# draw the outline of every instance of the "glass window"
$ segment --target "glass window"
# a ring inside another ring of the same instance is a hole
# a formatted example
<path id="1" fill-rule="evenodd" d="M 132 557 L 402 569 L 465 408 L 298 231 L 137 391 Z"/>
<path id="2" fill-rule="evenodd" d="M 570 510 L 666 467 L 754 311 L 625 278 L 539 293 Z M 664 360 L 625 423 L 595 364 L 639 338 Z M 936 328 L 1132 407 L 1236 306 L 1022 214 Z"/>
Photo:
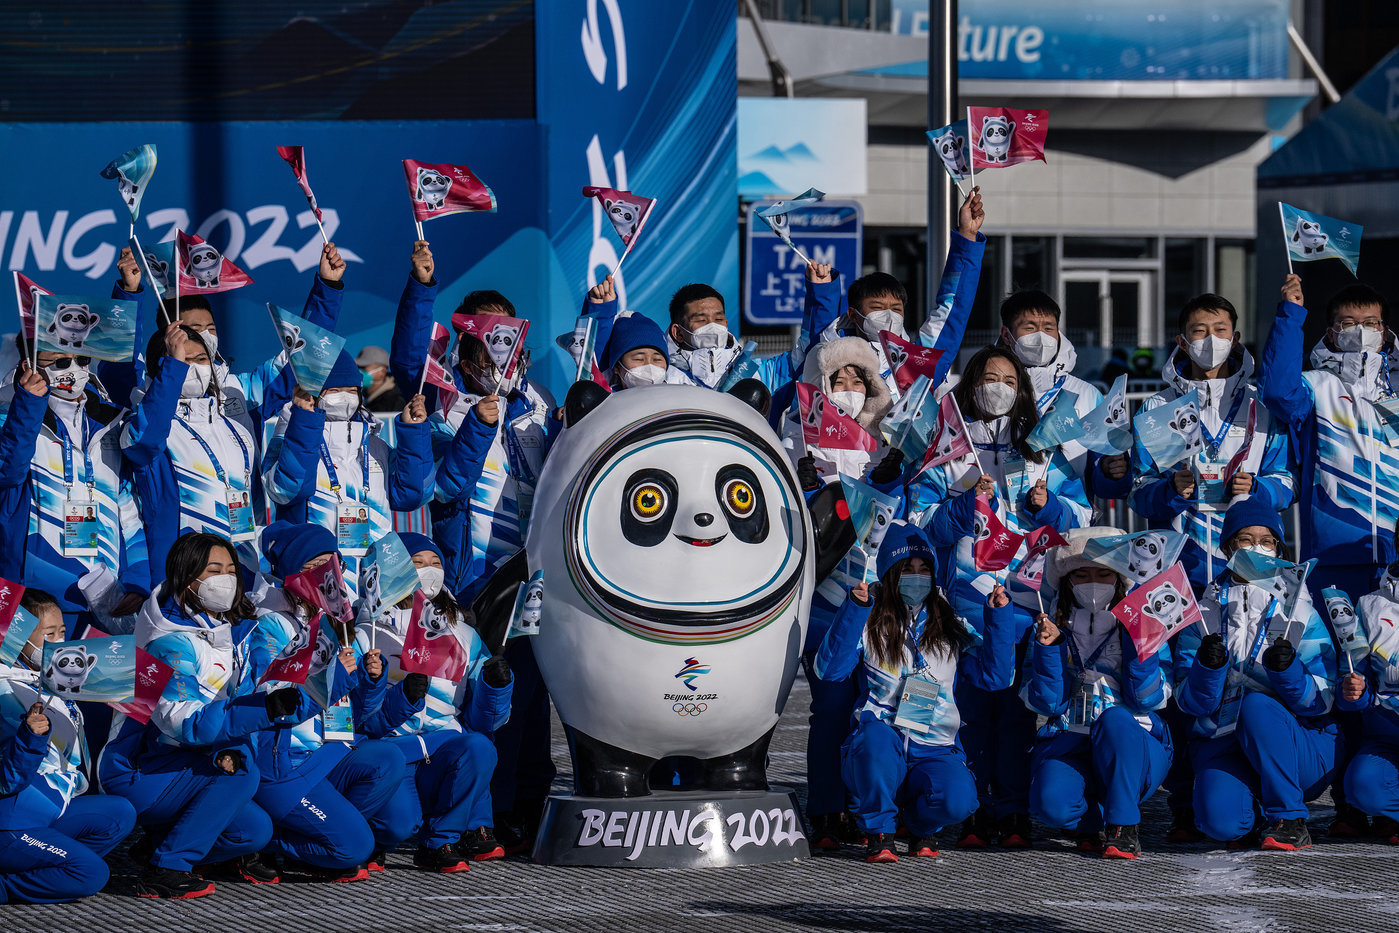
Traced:
<path id="1" fill-rule="evenodd" d="M 1235 306 L 1239 313 L 1239 327 L 1246 342 L 1255 347 L 1261 346 L 1262 336 L 1256 327 L 1255 244 L 1252 240 L 1217 239 L 1215 243 L 1216 259 L 1214 291 L 1228 298 Z"/>
<path id="2" fill-rule="evenodd" d="M 1053 294 L 1054 237 L 1014 236 L 1011 263 L 1011 290 L 1038 289 Z M 983 284 L 987 280 L 983 274 Z"/>
<path id="3" fill-rule="evenodd" d="M 1177 319 L 1180 309 L 1191 299 L 1209 290 L 1206 281 L 1206 251 L 1209 242 L 1202 238 L 1168 238 L 1165 242 L 1164 269 L 1164 306 L 1162 310 L 1165 334 L 1169 341 L 1178 331 Z M 1232 301 L 1237 301 L 1238 296 L 1224 295 Z"/>
<path id="4" fill-rule="evenodd" d="M 1066 237 L 1064 239 L 1064 258 L 1111 259 L 1146 259 L 1155 258 L 1157 242 L 1155 237 Z"/>

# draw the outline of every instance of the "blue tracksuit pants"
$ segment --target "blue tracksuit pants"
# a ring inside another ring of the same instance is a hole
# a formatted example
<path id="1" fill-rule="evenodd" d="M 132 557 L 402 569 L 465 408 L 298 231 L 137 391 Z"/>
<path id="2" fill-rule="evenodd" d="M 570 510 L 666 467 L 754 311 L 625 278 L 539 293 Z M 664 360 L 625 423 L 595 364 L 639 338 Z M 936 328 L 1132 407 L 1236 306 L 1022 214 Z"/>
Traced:
<path id="1" fill-rule="evenodd" d="M 1344 742 L 1336 723 L 1329 721 L 1315 727 L 1302 723 L 1275 698 L 1253 691 L 1244 696 L 1234 734 L 1221 737 L 1193 739 L 1190 747 L 1195 770 L 1194 807 L 1198 829 L 1215 840 L 1227 841 L 1241 838 L 1253 829 L 1259 809 L 1267 820 L 1307 817 L 1306 801 L 1320 795 L 1330 782 Z"/>
<path id="2" fill-rule="evenodd" d="M 843 813 L 846 807 L 846 788 L 842 776 L 842 747 L 850 733 L 852 715 L 857 699 L 857 676 L 853 674 L 842 681 L 824 681 L 815 674 L 813 667 L 815 652 L 809 652 L 802 658 L 811 693 L 810 712 L 806 754 L 808 787 L 807 814 L 812 817 Z"/>
<path id="3" fill-rule="evenodd" d="M 530 638 L 516 638 L 509 642 L 505 654 L 514 677 L 510 719 L 493 735 L 498 758 L 490 789 L 490 796 L 497 813 L 510 813 L 515 809 L 517 800 L 532 807 L 540 806 L 547 796 L 557 772 L 551 753 L 552 746 L 549 696 L 533 654 Z M 477 823 L 472 827 L 494 823 Z"/>
<path id="4" fill-rule="evenodd" d="M 103 775 L 103 786 L 107 793 L 125 797 L 137 811 L 137 821 L 158 840 L 151 864 L 172 870 L 189 871 L 198 863 L 219 862 L 260 851 L 273 833 L 270 818 L 253 799 L 260 783 L 257 769 L 229 775 L 212 763 L 208 751 L 174 751 L 145 760 L 137 771 Z"/>
<path id="5" fill-rule="evenodd" d="M 904 822 L 916 837 L 930 837 L 943 827 L 965 821 L 977 808 L 976 786 L 962 750 L 954 746 L 927 746 L 906 742 L 900 731 L 868 714 L 862 714 L 844 750 L 842 775 L 853 796 L 858 825 L 863 831 L 873 833 L 895 833 L 901 804 L 904 809 Z"/>
<path id="6" fill-rule="evenodd" d="M 1351 759 L 1344 776 L 1346 800 L 1367 814 L 1399 820 L 1399 744 L 1379 739 L 1365 740 Z"/>
<path id="7" fill-rule="evenodd" d="M 424 739 L 443 736 L 427 758 L 407 765 L 404 778 L 379 815 L 392 839 L 387 847 L 392 847 L 417 832 L 419 846 L 434 848 L 457 842 L 466 831 L 485 826 L 494 827 L 491 791 L 491 778 L 497 763 L 496 748 L 487 736 L 473 732 L 431 734 Z"/>
<path id="8" fill-rule="evenodd" d="M 47 826 L 14 830 L 0 830 L 0 902 L 56 903 L 97 894 L 109 880 L 109 870 L 103 858 L 131 832 L 136 820 L 136 813 L 129 802 L 119 797 L 92 794 L 73 798 L 63 814 Z"/>
<path id="9" fill-rule="evenodd" d="M 1043 823 L 1058 828 L 1077 828 L 1083 832 L 1094 832 L 1104 823 L 1116 825 L 1138 825 L 1141 821 L 1140 804 L 1154 793 L 1169 769 L 1172 758 L 1169 735 L 1162 726 L 1165 742 L 1153 736 L 1125 707 L 1115 706 L 1103 711 L 1087 734 L 1063 732 L 1038 741 L 1031 756 L 1030 812 Z"/>
<path id="10" fill-rule="evenodd" d="M 349 752 L 319 781 L 291 779 L 285 781 L 264 783 L 257 792 L 257 800 L 272 818 L 273 830 L 269 848 L 275 853 L 323 868 L 341 870 L 365 863 L 376 847 L 376 829 L 387 835 L 387 827 L 376 818 L 403 779 L 405 767 L 403 756 L 392 744 L 382 741 L 364 741 Z"/>
<path id="11" fill-rule="evenodd" d="M 1019 697 L 1019 674 L 1013 687 L 995 691 L 985 691 L 970 683 L 969 679 L 959 678 L 956 685 L 956 699 L 963 721 L 958 737 L 976 779 L 980 804 L 988 807 L 996 818 L 1029 813 L 1029 755 L 1036 733 L 1036 717 Z"/>

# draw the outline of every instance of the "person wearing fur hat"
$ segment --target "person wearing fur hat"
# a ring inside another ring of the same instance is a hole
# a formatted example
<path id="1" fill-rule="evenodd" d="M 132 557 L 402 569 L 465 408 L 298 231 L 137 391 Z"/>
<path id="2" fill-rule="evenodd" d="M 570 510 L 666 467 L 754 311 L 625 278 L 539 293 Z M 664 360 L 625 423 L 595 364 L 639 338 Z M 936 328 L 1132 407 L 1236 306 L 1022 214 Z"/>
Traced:
<path id="1" fill-rule="evenodd" d="M 1172 738 L 1160 711 L 1169 696 L 1169 646 L 1140 661 L 1132 641 L 1111 610 L 1128 591 L 1128 580 L 1117 571 L 1084 558 L 1085 545 L 1092 539 L 1122 534 L 1117 528 L 1071 529 L 1064 544 L 1049 551 L 1045 578 L 1058 594 L 1054 615 L 1041 614 L 1024 660 L 1021 695 L 1028 708 L 1048 719 L 1037 735 L 1031 757 L 1030 806 L 1032 815 L 1048 825 L 1077 831 L 1081 851 L 1101 850 L 1105 858 L 1137 858 L 1139 851 L 1140 804 L 1154 793 L 1168 771 L 1172 757 Z"/>
<path id="2" fill-rule="evenodd" d="M 833 482 L 841 475 L 862 480 L 871 469 L 882 464 L 885 457 L 892 457 L 893 479 L 897 479 L 902 456 L 884 446 L 879 429 L 880 422 L 893 406 L 893 398 L 878 371 L 879 362 L 867 341 L 853 337 L 844 337 L 818 344 L 805 359 L 801 380 L 814 386 L 843 414 L 856 420 L 862 428 L 881 443 L 877 451 L 845 450 L 810 445 L 804 442 L 802 422 L 795 401 L 783 428 L 783 442 L 795 464 L 804 487 L 810 486 L 813 469 L 820 482 Z"/>
<path id="3" fill-rule="evenodd" d="M 894 862 L 893 839 L 903 802 L 903 819 L 913 835 L 908 849 L 912 856 L 936 856 L 938 830 L 966 819 L 977 807 L 977 789 L 957 736 L 961 722 L 958 710 L 959 676 L 990 691 L 1008 688 L 1014 673 L 1014 625 L 1004 588 L 996 587 L 979 611 L 979 633 L 956 614 L 933 580 L 934 553 L 925 535 L 916 527 L 898 521 L 886 533 L 877 558 L 878 583 L 855 585 L 822 643 L 814 667 L 822 679 L 841 681 L 860 668 L 867 686 L 864 701 L 857 707 L 855 727 L 843 750 L 842 774 L 854 797 L 858 828 L 867 836 L 866 862 Z M 967 649 L 980 638 L 980 650 L 970 654 Z"/>
<path id="4" fill-rule="evenodd" d="M 989 536 L 993 517 L 1011 533 L 1023 535 L 1047 525 L 1062 534 L 1089 523 L 1091 511 L 1083 482 L 1059 447 L 1035 450 L 1027 440 L 1039 422 L 1031 380 L 1019 358 L 1005 347 L 990 346 L 973 355 L 952 393 L 965 420 L 973 452 L 918 472 L 908 486 L 907 519 L 926 529 L 937 551 L 942 584 L 957 614 L 974 620 L 994 586 L 1004 585 L 1013 605 L 1017 643 L 1028 639 L 1039 604 L 1038 591 L 1015 577 L 977 563 L 977 544 Z M 984 847 L 996 835 L 1003 847 L 1022 848 L 1031 845 L 1027 751 L 1035 734 L 1035 719 L 1013 689 L 989 696 L 970 684 L 961 697 L 966 724 L 962 736 L 981 788 L 983 808 L 963 830 L 959 846 Z"/>
<path id="5" fill-rule="evenodd" d="M 359 659 L 344 624 L 309 604 L 285 586 L 288 577 L 340 560 L 333 532 L 319 525 L 273 522 L 263 535 L 262 548 L 277 586 L 261 589 L 257 629 L 250 643 L 244 678 L 259 685 L 273 660 L 311 645 L 311 621 L 319 619 L 309 673 L 298 690 L 305 700 L 291 720 L 257 742 L 256 757 L 262 779 L 255 798 L 272 819 L 274 829 L 268 852 L 283 858 L 288 869 L 338 883 L 368 879 L 367 861 L 377 847 L 395 845 L 409 833 L 391 820 L 385 806 L 403 779 L 406 764 L 400 751 L 387 742 L 366 737 L 365 725 L 372 722 L 391 730 L 423 710 L 428 677 L 413 674 L 390 686 L 381 649 L 369 650 Z M 274 691 L 286 685 L 273 678 L 266 688 Z"/>
<path id="6" fill-rule="evenodd" d="M 1269 561 L 1289 558 L 1279 513 L 1256 496 L 1233 502 L 1224 516 L 1222 553 L 1238 569 L 1249 569 L 1247 576 L 1228 569 L 1205 589 L 1199 601 L 1206 635 L 1192 625 L 1175 636 L 1173 672 L 1177 705 L 1192 718 L 1190 752 L 1195 771 L 1194 808 L 1199 829 L 1212 838 L 1242 845 L 1245 838 L 1259 839 L 1263 849 L 1290 850 L 1311 846 L 1306 801 L 1320 795 L 1330 783 L 1345 745 L 1332 711 L 1337 664 L 1335 645 L 1304 584 L 1295 581 L 1284 599 L 1270 586 Z M 1265 823 L 1256 835 L 1255 818 L 1260 809 Z"/>
<path id="7" fill-rule="evenodd" d="M 364 408 L 357 368 L 348 354 L 341 351 L 327 378 L 325 386 L 315 398 L 297 385 L 292 403 L 281 415 L 263 461 L 263 483 L 278 520 L 313 523 L 333 530 L 340 553 L 346 558 L 346 582 L 355 593 L 360 560 L 371 544 L 393 530 L 392 511 L 416 511 L 431 499 L 433 464 L 430 427 L 423 395 L 415 395 L 395 421 L 392 446 L 384 439 L 384 425 Z"/>
<path id="8" fill-rule="evenodd" d="M 430 677 L 426 705 L 406 721 L 393 726 L 382 716 L 369 718 L 361 728 L 371 737 L 383 737 L 402 752 L 408 771 L 382 812 L 385 822 L 403 829 L 403 838 L 417 832 L 416 866 L 444 874 L 468 870 L 470 862 L 504 858 L 505 851 L 495 836 L 490 784 L 498 756 L 491 737 L 509 719 L 513 681 L 510 668 L 503 656 L 492 656 L 468 620 L 468 615 L 443 585 L 441 550 L 427 537 L 417 533 L 397 533 L 415 565 L 424 597 L 468 658 L 467 675 L 459 682 Z M 357 626 L 354 651 L 362 658 L 377 645 L 400 647 L 412 622 L 414 597 L 412 593 L 395 604 L 381 607 L 377 616 Z M 390 648 L 388 674 L 392 682 L 406 679 L 398 663 L 399 651 Z M 382 870 L 390 845 L 380 844 L 369 861 L 369 870 Z"/>

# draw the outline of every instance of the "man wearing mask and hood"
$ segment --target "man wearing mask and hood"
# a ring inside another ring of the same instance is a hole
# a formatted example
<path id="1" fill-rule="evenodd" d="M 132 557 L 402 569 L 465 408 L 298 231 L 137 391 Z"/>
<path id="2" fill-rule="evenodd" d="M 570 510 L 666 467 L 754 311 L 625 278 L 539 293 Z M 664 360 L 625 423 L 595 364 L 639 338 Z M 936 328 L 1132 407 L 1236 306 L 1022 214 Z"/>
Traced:
<path id="1" fill-rule="evenodd" d="M 1196 593 L 1216 577 L 1224 563 L 1220 538 L 1225 510 L 1230 502 L 1250 495 L 1280 512 L 1291 504 L 1295 491 L 1285 430 L 1274 423 L 1250 381 L 1255 361 L 1240 341 L 1235 307 L 1221 295 L 1205 294 L 1189 300 L 1180 313 L 1177 343 L 1161 374 L 1168 387 L 1143 403 L 1142 411 L 1169 404 L 1195 390 L 1204 445 L 1190 463 L 1153 465 L 1139 444 L 1134 449 L 1136 483 L 1131 506 L 1154 528 L 1172 528 L 1189 536 L 1181 557 Z"/>
<path id="2" fill-rule="evenodd" d="M 1382 408 L 1394 402 L 1399 381 L 1390 376 L 1395 366 L 1395 344 L 1387 325 L 1387 306 L 1382 294 L 1358 282 L 1339 291 L 1327 305 L 1327 331 L 1311 353 L 1312 370 L 1303 373 L 1303 324 L 1306 314 L 1300 277 L 1291 273 L 1284 279 L 1281 301 L 1262 356 L 1262 399 L 1276 418 L 1290 431 L 1297 463 L 1311 475 L 1301 477 L 1302 558 L 1316 558 L 1320 564 L 1308 580 L 1315 591 L 1326 585 L 1342 589 L 1354 600 L 1374 590 L 1379 571 L 1395 560 L 1394 533 L 1399 513 L 1399 456 Z"/>
<path id="3" fill-rule="evenodd" d="M 354 594 L 357 590 L 359 563 L 371 544 L 393 530 L 392 511 L 412 511 L 426 505 L 431 495 L 431 434 L 423 395 L 415 396 L 395 420 L 390 439 L 385 439 L 384 425 L 364 408 L 358 368 L 347 353 L 340 353 L 320 393 L 315 399 L 298 385 L 292 403 L 282 415 L 264 459 L 263 482 L 279 520 L 320 525 L 336 533 L 337 548 L 346 561 L 345 579 Z"/>
<path id="4" fill-rule="evenodd" d="M 16 372 L 14 394 L 0 430 L 0 577 L 54 593 L 70 635 L 82 611 L 101 609 L 105 623 L 110 615 L 129 616 L 137 610 L 150 589 L 146 535 L 129 480 L 121 479 L 121 457 L 117 442 L 121 428 L 118 410 L 102 401 L 90 384 L 89 357 L 43 350 L 37 353 L 37 371 L 23 361 Z"/>

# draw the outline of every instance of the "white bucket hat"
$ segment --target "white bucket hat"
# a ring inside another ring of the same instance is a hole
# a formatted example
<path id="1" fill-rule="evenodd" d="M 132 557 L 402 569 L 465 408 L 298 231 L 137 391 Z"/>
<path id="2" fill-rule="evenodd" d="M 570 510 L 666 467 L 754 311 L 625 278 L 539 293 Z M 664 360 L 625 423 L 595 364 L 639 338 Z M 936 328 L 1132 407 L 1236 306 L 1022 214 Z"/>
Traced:
<path id="1" fill-rule="evenodd" d="M 1103 526 L 1096 527 L 1072 529 L 1064 536 L 1067 544 L 1050 549 L 1046 558 L 1046 578 L 1056 590 L 1061 588 L 1063 577 L 1075 570 L 1086 567 L 1104 567 L 1114 569 L 1082 556 L 1087 542 L 1093 539 L 1122 535 L 1126 533 L 1118 528 Z M 1119 571 L 1119 578 L 1126 581 Z"/>

